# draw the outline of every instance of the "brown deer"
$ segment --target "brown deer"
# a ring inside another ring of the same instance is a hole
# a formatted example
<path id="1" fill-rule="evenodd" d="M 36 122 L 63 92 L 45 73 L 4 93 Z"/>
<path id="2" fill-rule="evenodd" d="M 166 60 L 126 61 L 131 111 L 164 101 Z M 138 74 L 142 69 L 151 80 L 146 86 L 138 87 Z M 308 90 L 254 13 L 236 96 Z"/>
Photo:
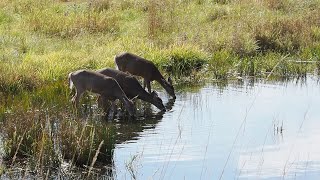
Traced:
<path id="1" fill-rule="evenodd" d="M 70 85 L 70 89 L 72 89 L 73 85 L 75 86 L 76 92 L 74 96 L 71 101 L 77 106 L 79 102 L 79 100 L 82 94 L 86 91 L 90 91 L 94 93 L 99 94 L 102 98 L 109 99 L 113 101 L 118 98 L 124 105 L 127 111 L 129 112 L 130 116 L 133 116 L 135 111 L 134 105 L 132 101 L 128 99 L 128 98 L 118 83 L 114 78 L 106 76 L 96 72 L 87 70 L 77 70 L 79 71 L 71 72 L 68 77 Z"/>
<path id="2" fill-rule="evenodd" d="M 115 56 L 115 62 L 119 70 L 126 72 L 128 72 L 134 75 L 140 76 L 144 78 L 144 83 L 143 87 L 145 88 L 147 85 L 148 91 L 150 94 L 151 92 L 151 87 L 150 82 L 154 80 L 160 83 L 163 88 L 173 97 L 175 98 L 175 94 L 173 85 L 172 84 L 171 78 L 169 77 L 167 82 L 165 79 L 161 74 L 157 67 L 155 66 L 153 62 L 150 61 L 138 56 L 131 53 L 126 52 Z"/>
<path id="3" fill-rule="evenodd" d="M 127 96 L 128 98 L 132 98 L 137 97 L 137 98 L 150 103 L 157 107 L 159 109 L 163 111 L 165 111 L 165 107 L 163 104 L 162 100 L 158 96 L 156 92 L 154 91 L 151 93 L 146 92 L 137 79 L 133 76 L 124 72 L 118 70 L 107 68 L 103 68 L 105 69 L 98 70 L 97 72 L 102 74 L 113 78 L 118 82 L 120 86 Z"/>

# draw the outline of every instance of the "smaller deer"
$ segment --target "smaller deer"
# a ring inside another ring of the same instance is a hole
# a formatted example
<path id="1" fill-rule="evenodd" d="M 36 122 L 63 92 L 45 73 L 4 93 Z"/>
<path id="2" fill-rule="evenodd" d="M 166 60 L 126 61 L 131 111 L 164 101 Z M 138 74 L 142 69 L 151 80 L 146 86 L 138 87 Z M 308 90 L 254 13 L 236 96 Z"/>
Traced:
<path id="1" fill-rule="evenodd" d="M 151 87 L 150 82 L 154 80 L 160 83 L 162 87 L 166 90 L 168 94 L 175 98 L 176 97 L 175 95 L 174 88 L 172 84 L 171 78 L 169 77 L 167 82 L 165 79 L 161 74 L 157 67 L 150 61 L 136 55 L 126 52 L 115 56 L 115 62 L 119 70 L 126 72 L 128 72 L 134 75 L 140 76 L 144 78 L 144 83 L 143 87 L 145 88 L 147 85 L 148 91 L 150 94 L 151 92 Z"/>
<path id="2" fill-rule="evenodd" d="M 118 83 L 114 78 L 105 76 L 105 75 L 100 74 L 93 71 L 85 70 L 77 70 L 79 71 L 71 72 L 68 77 L 70 85 L 70 89 L 72 89 L 73 85 L 75 86 L 76 92 L 74 96 L 71 101 L 76 105 L 74 106 L 78 106 L 79 100 L 82 94 L 86 91 L 90 91 L 97 94 L 101 95 L 102 99 L 103 98 L 109 99 L 113 101 L 118 98 L 124 105 L 127 111 L 129 112 L 130 116 L 133 116 L 135 111 L 133 102 L 130 100 L 128 98 Z"/>
<path id="3" fill-rule="evenodd" d="M 118 70 L 107 68 L 103 68 L 105 69 L 98 70 L 97 72 L 102 74 L 113 78 L 118 82 L 120 86 L 128 97 L 132 98 L 136 97 L 142 100 L 150 103 L 157 107 L 159 109 L 163 111 L 165 111 L 165 107 L 163 104 L 162 100 L 158 96 L 156 92 L 154 91 L 151 93 L 146 92 L 139 82 L 135 77 L 131 75 Z"/>

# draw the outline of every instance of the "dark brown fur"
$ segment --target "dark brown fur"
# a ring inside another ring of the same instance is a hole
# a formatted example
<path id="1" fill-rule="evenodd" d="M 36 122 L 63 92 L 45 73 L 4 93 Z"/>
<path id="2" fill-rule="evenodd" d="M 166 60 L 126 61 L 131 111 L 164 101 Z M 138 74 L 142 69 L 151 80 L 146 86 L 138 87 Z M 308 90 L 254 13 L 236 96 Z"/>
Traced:
<path id="1" fill-rule="evenodd" d="M 161 110 L 165 110 L 165 106 L 164 106 L 162 101 L 158 96 L 156 92 L 152 92 L 151 94 L 145 91 L 143 87 L 141 86 L 139 82 L 135 77 L 131 75 L 118 70 L 107 68 L 99 70 L 97 72 L 102 74 L 113 78 L 118 82 L 120 86 L 128 97 L 132 98 L 136 97 L 142 100 L 150 103 L 154 105 Z"/>
<path id="2" fill-rule="evenodd" d="M 79 102 L 79 100 L 82 94 L 86 91 L 90 91 L 94 93 L 99 94 L 104 98 L 112 100 L 118 99 L 123 102 L 126 108 L 130 115 L 134 115 L 134 106 L 132 101 L 128 99 L 128 98 L 121 88 L 120 86 L 114 78 L 106 76 L 96 72 L 87 70 L 79 70 L 69 74 L 70 89 L 71 87 L 72 89 L 72 83 L 75 87 L 76 91 L 76 93 L 72 99 L 72 102 L 77 106 Z"/>
<path id="3" fill-rule="evenodd" d="M 166 81 L 156 66 L 150 61 L 136 55 L 127 52 L 120 54 L 115 57 L 115 62 L 120 70 L 126 72 L 128 72 L 134 75 L 140 76 L 144 78 L 144 88 L 147 86 L 149 93 L 151 93 L 151 87 L 150 82 L 154 80 L 160 83 L 165 90 L 173 97 L 175 97 L 174 88 L 172 85 L 171 79 L 169 78 L 168 77 L 168 81 Z"/>

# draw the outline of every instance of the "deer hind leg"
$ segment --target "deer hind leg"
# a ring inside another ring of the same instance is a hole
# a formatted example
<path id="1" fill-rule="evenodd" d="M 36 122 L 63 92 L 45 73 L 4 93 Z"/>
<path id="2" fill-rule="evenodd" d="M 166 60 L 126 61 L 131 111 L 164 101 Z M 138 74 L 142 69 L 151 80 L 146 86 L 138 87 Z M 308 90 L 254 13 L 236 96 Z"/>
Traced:
<path id="1" fill-rule="evenodd" d="M 76 87 L 76 92 L 72 99 L 71 98 L 71 102 L 75 105 L 73 106 L 78 107 L 79 102 L 80 98 L 82 95 L 84 91 L 84 90 L 80 88 L 78 90 Z"/>
<path id="2" fill-rule="evenodd" d="M 109 99 L 104 96 L 100 95 L 97 100 L 98 102 L 98 107 L 102 109 L 103 109 L 103 113 L 104 113 L 106 118 L 109 120 L 113 119 L 114 118 L 114 114 L 113 109 L 114 109 L 113 100 L 110 106 Z"/>

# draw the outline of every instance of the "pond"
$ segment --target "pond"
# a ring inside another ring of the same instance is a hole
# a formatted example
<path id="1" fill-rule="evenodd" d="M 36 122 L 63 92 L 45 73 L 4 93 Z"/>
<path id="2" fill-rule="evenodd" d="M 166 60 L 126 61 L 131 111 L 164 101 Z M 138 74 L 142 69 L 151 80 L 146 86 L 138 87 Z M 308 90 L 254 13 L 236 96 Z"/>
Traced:
<path id="1" fill-rule="evenodd" d="M 318 77 L 310 76 L 304 79 L 295 79 L 278 81 L 267 81 L 256 79 L 242 79 L 226 83 L 206 83 L 202 85 L 177 87 L 177 99 L 172 99 L 160 88 L 159 93 L 168 110 L 161 113 L 156 107 L 144 104 L 138 106 L 138 117 L 134 119 L 121 119 L 105 120 L 100 114 L 95 114 L 96 104 L 92 104 L 93 114 L 89 113 L 94 124 L 89 128 L 100 129 L 113 129 L 111 145 L 106 146 L 113 151 L 109 160 L 94 168 L 108 167 L 109 171 L 98 171 L 100 176 L 108 177 L 116 179 L 278 179 L 282 178 L 297 179 L 320 179 L 320 148 L 319 144 L 320 134 L 320 89 Z M 53 136 L 55 142 L 63 144 L 71 143 L 72 138 L 62 135 L 71 131 L 65 127 L 64 122 L 73 122 L 71 115 L 44 115 L 54 129 L 65 128 L 59 135 Z M 68 109 L 58 108 L 68 114 L 73 114 Z M 87 116 L 80 119 L 78 125 L 86 121 Z M 103 131 L 99 136 L 103 138 L 106 132 Z M 65 177 L 61 173 L 51 175 Z M 40 117 L 39 113 L 30 117 Z M 52 122 L 47 117 L 54 117 Z M 69 123 L 68 128 L 75 126 Z M 67 145 L 59 145 L 62 149 Z M 63 142 L 65 138 L 70 141 Z M 61 169 L 66 166 L 64 162 Z M 44 124 L 41 128 L 48 127 Z M 6 174 L 1 177 L 8 177 Z"/>
<path id="2" fill-rule="evenodd" d="M 208 84 L 195 90 L 188 90 L 178 93 L 172 109 L 165 113 L 162 119 L 157 122 L 148 123 L 148 119 L 144 120 L 146 129 L 138 133 L 136 137 L 123 143 L 115 145 L 114 153 L 115 171 L 117 179 L 129 179 L 133 177 L 140 179 L 276 179 L 284 178 L 307 179 L 320 179 L 320 147 L 318 142 L 320 138 L 320 89 L 318 79 L 310 77 L 303 80 L 265 82 L 257 80 L 247 80 L 231 83 L 222 88 L 215 84 Z"/>

